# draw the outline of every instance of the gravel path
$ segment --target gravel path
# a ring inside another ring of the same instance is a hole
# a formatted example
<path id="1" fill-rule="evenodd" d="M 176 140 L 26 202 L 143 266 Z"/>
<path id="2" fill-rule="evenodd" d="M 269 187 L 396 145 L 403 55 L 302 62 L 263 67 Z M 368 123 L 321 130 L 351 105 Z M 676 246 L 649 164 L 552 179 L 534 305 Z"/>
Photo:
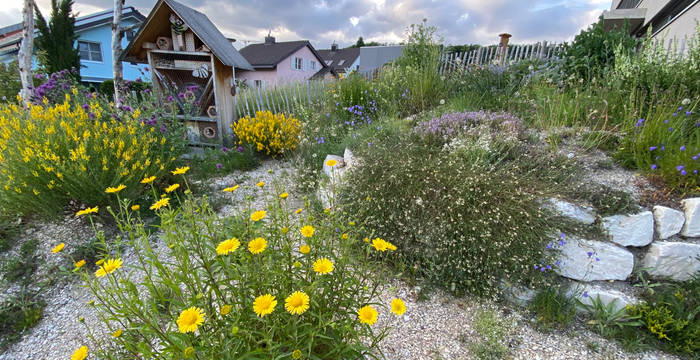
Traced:
<path id="1" fill-rule="evenodd" d="M 512 307 L 468 298 L 456 298 L 438 291 L 433 293 L 427 301 L 418 301 L 418 288 L 413 288 L 400 281 L 396 281 L 385 287 L 381 295 L 382 303 L 388 304 L 394 296 L 405 300 L 408 310 L 404 316 L 397 317 L 382 310 L 377 327 L 391 326 L 392 330 L 380 345 L 388 360 L 411 359 L 473 359 L 467 343 L 477 335 L 472 326 L 474 314 L 483 309 L 492 309 L 498 312 L 508 325 L 510 332 L 507 342 L 513 359 L 670 359 L 677 357 L 657 352 L 631 354 L 621 350 L 619 346 L 577 325 L 567 332 L 541 333 L 530 326 L 528 317 L 521 311 Z M 44 318 L 19 341 L 0 356 L 0 360 L 43 359 L 66 359 L 78 347 L 84 345 L 93 346 L 87 341 L 86 327 L 103 334 L 105 330 L 96 313 L 87 304 L 92 297 L 77 279 L 54 288 L 46 294 L 47 305 L 44 311 Z M 229 216 L 246 203 L 246 196 L 252 196 L 254 208 L 262 203 L 262 194 L 273 195 L 280 189 L 290 192 L 289 200 L 295 202 L 294 207 L 303 205 L 303 199 L 293 194 L 291 184 L 293 169 L 289 162 L 265 161 L 258 169 L 248 172 L 235 172 L 224 177 L 206 180 L 202 185 L 210 188 L 212 201 L 222 201 L 219 211 L 220 216 Z M 65 242 L 67 247 L 88 238 L 91 231 L 85 223 L 71 217 L 62 223 L 43 225 L 27 232 L 41 240 L 40 254 L 50 254 L 50 250 L 56 243 Z M 221 189 L 240 183 L 241 189 L 233 194 L 222 194 Z M 136 261 L 135 256 L 127 250 L 123 257 L 126 264 Z M 262 191 L 254 186 L 260 180 L 267 184 Z M 597 351 L 593 351 L 590 344 L 596 344 Z M 277 180 L 278 190 L 272 186 Z M 78 318 L 83 318 L 83 325 Z"/>

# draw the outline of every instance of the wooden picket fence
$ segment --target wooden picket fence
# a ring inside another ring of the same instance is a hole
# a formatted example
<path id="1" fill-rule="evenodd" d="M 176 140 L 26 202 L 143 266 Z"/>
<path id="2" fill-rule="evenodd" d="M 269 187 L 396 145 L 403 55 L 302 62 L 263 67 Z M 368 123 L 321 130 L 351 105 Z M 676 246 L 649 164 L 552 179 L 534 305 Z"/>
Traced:
<path id="1" fill-rule="evenodd" d="M 508 65 L 530 59 L 541 59 L 545 60 L 560 57 L 564 49 L 564 44 L 559 43 L 549 44 L 545 41 L 536 44 L 524 45 L 509 45 L 504 51 L 502 47 L 494 45 L 483 47 L 467 52 L 445 53 L 440 58 L 440 73 L 442 74 L 457 70 L 463 70 L 472 65 L 480 65 L 499 64 Z"/>
<path id="2" fill-rule="evenodd" d="M 300 81 L 277 85 L 264 88 L 256 87 L 252 87 L 239 91 L 235 99 L 236 119 L 248 116 L 254 117 L 257 111 L 263 111 L 268 110 L 274 113 L 283 113 L 290 114 L 294 113 L 302 106 L 309 106 L 313 104 L 317 104 L 328 92 L 329 80 L 310 80 L 308 81 Z"/>

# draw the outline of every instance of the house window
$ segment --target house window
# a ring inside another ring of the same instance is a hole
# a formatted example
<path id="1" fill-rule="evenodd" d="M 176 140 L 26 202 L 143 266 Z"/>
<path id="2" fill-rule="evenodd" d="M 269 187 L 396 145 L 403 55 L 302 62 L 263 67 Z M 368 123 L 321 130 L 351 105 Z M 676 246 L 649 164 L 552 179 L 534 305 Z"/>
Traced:
<path id="1" fill-rule="evenodd" d="M 295 56 L 294 61 L 294 69 L 299 70 L 301 70 L 303 67 L 303 59 L 301 58 L 296 58 Z"/>
<path id="2" fill-rule="evenodd" d="M 341 64 L 342 66 L 345 61 L 344 59 L 343 59 L 341 60 L 340 60 L 338 64 L 340 66 Z"/>
<path id="3" fill-rule="evenodd" d="M 100 62 L 103 61 L 101 49 L 101 43 L 82 41 L 78 41 L 78 46 L 79 56 L 81 60 Z"/>
<path id="4" fill-rule="evenodd" d="M 134 30 L 129 30 L 125 32 L 126 38 L 129 42 L 133 40 L 135 34 Z"/>
<path id="5" fill-rule="evenodd" d="M 254 86 L 257 88 L 264 88 L 264 80 L 254 80 Z"/>
<path id="6" fill-rule="evenodd" d="M 325 62 L 327 66 L 330 66 L 332 64 L 333 60 L 326 60 Z"/>
<path id="7" fill-rule="evenodd" d="M 310 68 L 311 70 L 315 70 L 316 68 L 316 62 L 314 61 L 310 61 Z"/>

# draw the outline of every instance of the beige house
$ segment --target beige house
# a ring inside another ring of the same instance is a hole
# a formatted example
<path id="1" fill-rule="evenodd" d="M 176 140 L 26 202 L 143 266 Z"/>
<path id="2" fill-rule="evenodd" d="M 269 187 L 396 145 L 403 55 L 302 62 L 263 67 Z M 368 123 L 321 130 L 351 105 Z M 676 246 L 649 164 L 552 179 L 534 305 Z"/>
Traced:
<path id="1" fill-rule="evenodd" d="M 626 19 L 629 23 L 630 32 L 639 36 L 645 36 L 650 27 L 653 38 L 683 40 L 689 41 L 696 35 L 696 28 L 700 19 L 700 0 L 612 0 L 611 10 L 603 12 L 604 29 L 609 30 L 621 27 Z"/>

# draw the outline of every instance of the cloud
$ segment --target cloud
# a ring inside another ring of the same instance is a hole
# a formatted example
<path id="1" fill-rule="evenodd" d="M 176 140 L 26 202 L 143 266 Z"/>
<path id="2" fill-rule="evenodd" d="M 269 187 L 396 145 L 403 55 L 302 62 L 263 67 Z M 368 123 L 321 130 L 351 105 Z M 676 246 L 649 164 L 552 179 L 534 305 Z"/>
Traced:
<path id="1" fill-rule="evenodd" d="M 609 0 L 372 0 L 267 0 L 263 1 L 243 0 L 233 2 L 226 0 L 178 0 L 205 14 L 217 25 L 224 35 L 238 39 L 237 47 L 252 42 L 260 42 L 269 30 L 280 41 L 308 39 L 318 48 L 328 48 L 334 40 L 343 46 L 352 45 L 360 35 L 367 41 L 396 43 L 404 40 L 407 27 L 427 19 L 428 24 L 436 26 L 439 34 L 447 44 L 462 44 L 469 43 L 492 44 L 497 42 L 499 33 L 506 32 L 512 33 L 511 43 L 534 42 L 544 40 L 559 42 L 569 40 L 583 28 L 594 22 L 603 10 L 609 7 Z M 4 0 L 8 3 L 0 13 L 0 27 L 21 20 L 22 0 Z M 82 14 L 112 7 L 112 0 L 78 0 L 74 8 Z M 127 0 L 126 5 L 135 7 L 147 15 L 156 0 Z M 48 15 L 50 0 L 36 0 L 43 12 Z"/>

